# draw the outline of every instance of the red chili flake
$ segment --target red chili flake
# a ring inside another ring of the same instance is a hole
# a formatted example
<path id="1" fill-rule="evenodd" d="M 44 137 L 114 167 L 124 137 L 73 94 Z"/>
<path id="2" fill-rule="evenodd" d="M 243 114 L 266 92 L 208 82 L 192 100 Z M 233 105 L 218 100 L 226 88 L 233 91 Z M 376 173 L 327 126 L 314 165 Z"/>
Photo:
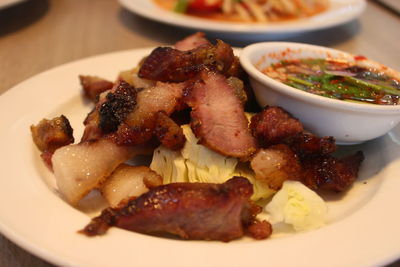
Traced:
<path id="1" fill-rule="evenodd" d="M 367 60 L 367 58 L 365 56 L 361 55 L 357 55 L 355 56 L 354 57 L 354 58 L 356 61 L 361 60 Z"/>

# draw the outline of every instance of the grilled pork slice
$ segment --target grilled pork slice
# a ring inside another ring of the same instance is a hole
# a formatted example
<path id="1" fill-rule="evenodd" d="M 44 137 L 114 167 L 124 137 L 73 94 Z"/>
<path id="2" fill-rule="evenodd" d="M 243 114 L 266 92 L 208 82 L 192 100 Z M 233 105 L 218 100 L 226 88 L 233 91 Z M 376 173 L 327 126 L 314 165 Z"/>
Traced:
<path id="1" fill-rule="evenodd" d="M 301 155 L 317 153 L 318 154 L 328 154 L 336 151 L 335 139 L 332 137 L 319 137 L 312 134 L 304 132 L 303 126 L 301 122 L 283 109 L 276 106 L 266 106 L 263 110 L 252 117 L 250 127 L 253 134 L 256 138 L 259 145 L 265 148 L 271 145 L 284 143 L 290 146 L 297 154 Z"/>
<path id="2" fill-rule="evenodd" d="M 116 145 L 112 140 L 105 138 L 94 141 L 89 141 L 71 145 L 65 146 L 56 150 L 52 157 L 52 163 L 55 177 L 58 188 L 62 195 L 70 204 L 75 205 L 88 193 L 93 189 L 99 188 L 108 176 L 121 164 L 135 155 L 146 153 L 148 148 L 144 146 L 136 147 L 125 147 Z"/>
<path id="3" fill-rule="evenodd" d="M 228 241 L 239 238 L 248 232 L 254 237 L 259 239 L 266 238 L 271 234 L 271 225 L 266 222 L 257 222 L 255 217 L 262 209 L 251 203 L 249 199 L 253 192 L 252 184 L 246 179 L 241 177 L 235 177 L 222 184 L 192 183 L 174 183 L 160 186 L 155 188 L 135 199 L 130 201 L 123 207 L 115 209 L 109 208 L 103 211 L 100 216 L 93 219 L 81 232 L 89 236 L 100 235 L 104 234 L 110 226 L 114 226 L 132 231 L 149 234 L 167 233 L 179 236 L 184 239 L 195 239 Z"/>
<path id="4" fill-rule="evenodd" d="M 204 45 L 189 51 L 182 51 L 168 47 L 158 47 L 146 58 L 139 71 L 139 77 L 147 79 L 165 82 L 180 82 L 188 80 L 195 77 L 197 74 L 205 68 L 224 73 L 231 69 L 231 66 L 235 59 L 232 48 L 227 44 L 219 40 L 216 45 Z"/>
<path id="5" fill-rule="evenodd" d="M 251 122 L 250 127 L 260 146 L 265 147 L 276 144 L 282 143 L 287 138 L 297 134 L 303 132 L 303 126 L 299 120 L 293 117 L 286 111 L 279 107 L 273 107 L 267 106 L 259 113 L 255 115 L 251 118 Z"/>
<path id="6" fill-rule="evenodd" d="M 158 186 L 162 184 L 162 177 L 148 167 L 144 166 L 131 166 L 126 164 L 122 164 L 117 167 L 107 179 L 103 185 L 101 189 L 102 194 L 105 198 L 111 207 L 117 207 L 122 201 L 127 200 L 133 197 L 137 197 L 146 192 L 151 188 Z"/>
<path id="7" fill-rule="evenodd" d="M 364 154 L 359 150 L 356 154 L 341 158 L 336 158 L 328 154 L 311 154 L 304 157 L 302 161 L 304 171 L 302 181 L 306 185 L 312 189 L 316 190 L 319 189 L 340 192 L 349 189 L 356 179 L 357 178 L 359 169 L 361 164 L 364 159 Z"/>
<path id="8" fill-rule="evenodd" d="M 133 111 L 129 113 L 124 121 L 113 135 L 117 143 L 121 145 L 133 145 L 142 144 L 148 141 L 153 136 L 156 125 L 157 115 L 158 112 L 162 112 L 168 116 L 169 116 L 175 111 L 180 110 L 183 106 L 182 100 L 185 86 L 186 88 L 186 83 L 169 83 L 157 82 L 155 86 L 144 89 L 138 92 L 136 100 L 137 102 Z"/>
<path id="9" fill-rule="evenodd" d="M 252 117 L 250 127 L 259 145 L 264 148 L 258 151 L 251 161 L 251 166 L 256 175 L 256 178 L 267 182 L 270 188 L 278 190 L 285 180 L 299 180 L 312 189 L 315 190 L 321 189 L 335 191 L 343 191 L 349 188 L 357 177 L 359 168 L 364 158 L 362 152 L 342 158 L 335 157 L 330 154 L 336 151 L 336 145 L 333 137 L 319 137 L 312 134 L 304 132 L 302 124 L 283 109 L 279 107 L 267 107 Z"/>
<path id="10" fill-rule="evenodd" d="M 87 117 L 85 121 L 85 130 L 81 141 L 97 140 L 107 135 L 112 137 L 117 144 L 125 146 L 131 146 L 145 143 L 153 136 L 156 125 L 156 116 L 157 112 L 163 112 L 168 116 L 177 110 L 182 109 L 182 100 L 185 83 L 167 83 L 157 82 L 154 86 L 143 89 L 135 89 L 127 83 L 123 81 L 119 81 L 109 92 L 102 94 L 99 101 L 93 111 Z"/>
<path id="11" fill-rule="evenodd" d="M 200 139 L 200 143 L 221 154 L 234 157 L 243 158 L 248 157 L 256 151 L 256 143 L 248 127 L 248 123 L 241 100 L 237 96 L 233 87 L 229 84 L 224 76 L 215 72 L 203 71 L 193 86 L 186 99 L 188 104 L 192 109 L 191 116 L 192 120 L 191 125 L 196 137 Z"/>
<path id="12" fill-rule="evenodd" d="M 38 149 L 42 152 L 46 151 L 53 152 L 60 147 L 70 144 L 74 142 L 73 131 L 68 119 L 63 115 L 49 120 L 43 118 L 37 125 L 33 125 L 30 127 L 33 140 Z"/>
<path id="13" fill-rule="evenodd" d="M 94 102 L 97 102 L 99 95 L 104 92 L 111 89 L 114 85 L 114 83 L 104 79 L 96 76 L 80 75 L 79 77 L 81 84 L 83 88 L 84 94 L 88 99 Z"/>
<path id="14" fill-rule="evenodd" d="M 205 34 L 202 32 L 197 32 L 194 34 L 190 35 L 183 39 L 179 41 L 175 44 L 175 48 L 178 50 L 185 51 L 187 51 L 200 47 L 200 46 L 210 44 L 210 42 L 205 38 Z"/>
<path id="15" fill-rule="evenodd" d="M 255 155 L 251 161 L 251 167 L 254 171 L 257 179 L 264 181 L 271 189 L 278 190 L 282 187 L 283 182 L 287 180 L 298 180 L 301 178 L 302 170 L 301 164 L 297 156 L 287 145 L 283 144 L 278 144 L 264 149 L 260 149 Z"/>
<path id="16" fill-rule="evenodd" d="M 349 189 L 357 177 L 359 169 L 364 157 L 362 152 L 358 152 L 352 155 L 341 158 L 336 158 L 330 154 L 318 153 L 296 153 L 292 148 L 285 144 L 278 144 L 259 150 L 252 159 L 250 165 L 255 173 L 257 179 L 264 181 L 271 189 L 279 190 L 285 180 L 297 180 L 314 190 L 324 190 L 340 192 Z"/>
<path id="17" fill-rule="evenodd" d="M 310 133 L 303 133 L 298 134 L 291 137 L 284 141 L 300 156 L 311 154 L 329 154 L 335 152 L 337 148 L 335 140 L 332 136 L 323 137 L 319 137 L 314 135 Z"/>
<path id="18" fill-rule="evenodd" d="M 108 134 L 117 130 L 119 126 L 134 109 L 136 105 L 137 91 L 134 87 L 123 81 L 119 81 L 112 89 L 100 95 L 99 100 L 93 110 L 88 115 L 84 122 L 85 128 L 81 141 L 85 141 L 96 140 L 102 137 L 106 134 Z"/>
<path id="19" fill-rule="evenodd" d="M 38 149 L 42 152 L 41 157 L 48 168 L 52 170 L 51 158 L 55 150 L 63 146 L 69 145 L 74 142 L 73 131 L 68 119 L 63 115 L 50 120 L 42 119 L 37 125 L 33 125 L 30 127 L 33 140 Z"/>

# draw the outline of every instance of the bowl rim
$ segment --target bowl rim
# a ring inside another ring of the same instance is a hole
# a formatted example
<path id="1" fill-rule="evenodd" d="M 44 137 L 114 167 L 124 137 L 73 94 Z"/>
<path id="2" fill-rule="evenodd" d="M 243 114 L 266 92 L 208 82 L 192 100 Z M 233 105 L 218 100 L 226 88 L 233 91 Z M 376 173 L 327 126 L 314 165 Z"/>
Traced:
<path id="1" fill-rule="evenodd" d="M 264 57 L 268 57 L 267 53 L 283 51 L 287 49 L 302 49 L 312 51 L 320 51 L 341 54 L 347 57 L 354 57 L 355 55 L 347 52 L 327 47 L 303 43 L 291 42 L 259 42 L 247 46 L 243 48 L 239 56 L 241 65 L 251 78 L 253 78 L 270 89 L 275 91 L 279 91 L 287 96 L 311 103 L 315 105 L 328 107 L 338 109 L 357 111 L 360 112 L 393 114 L 400 113 L 400 105 L 378 105 L 363 103 L 348 102 L 336 99 L 333 99 L 302 91 L 271 78 L 261 72 L 255 65 Z M 398 72 L 380 63 L 374 61 L 367 58 L 366 60 L 372 63 L 381 65 L 391 71 L 398 73 Z M 254 57 L 258 59 L 254 62 L 250 59 Z"/>

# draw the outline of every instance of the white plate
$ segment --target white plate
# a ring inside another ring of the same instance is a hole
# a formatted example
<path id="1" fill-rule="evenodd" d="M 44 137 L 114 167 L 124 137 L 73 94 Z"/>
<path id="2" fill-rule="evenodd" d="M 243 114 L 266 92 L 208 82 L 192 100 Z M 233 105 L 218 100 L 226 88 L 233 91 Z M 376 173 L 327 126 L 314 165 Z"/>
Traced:
<path id="1" fill-rule="evenodd" d="M 152 0 L 118 0 L 124 7 L 136 14 L 140 15 L 149 19 L 177 26 L 198 30 L 228 34 L 238 34 L 241 38 L 249 35 L 270 34 L 268 35 L 277 34 L 282 35 L 327 28 L 348 22 L 357 17 L 362 13 L 366 5 L 365 0 L 331 0 L 330 8 L 326 11 L 317 15 L 307 18 L 294 20 L 283 22 L 275 22 L 266 24 L 244 23 L 237 23 L 216 21 L 198 18 L 179 14 L 159 8 Z"/>
<path id="2" fill-rule="evenodd" d="M 77 140 L 82 130 L 82 121 L 91 107 L 81 98 L 78 74 L 98 75 L 113 80 L 120 70 L 129 69 L 148 53 L 150 49 L 141 49 L 113 53 L 73 62 L 42 73 L 12 88 L 0 97 L 0 146 L 3 152 L 0 163 L 2 173 L 0 181 L 0 229 L 3 234 L 27 250 L 57 265 L 92 266 L 220 266 L 363 266 L 382 265 L 400 257 L 400 215 L 398 211 L 400 180 L 400 127 L 380 139 L 355 147 L 346 147 L 347 152 L 362 149 L 367 157 L 361 169 L 360 179 L 346 195 L 331 196 L 329 202 L 330 224 L 314 231 L 283 236 L 277 235 L 267 240 L 257 241 L 246 238 L 228 243 L 199 241 L 185 241 L 154 237 L 112 228 L 105 236 L 90 238 L 77 233 L 90 219 L 88 215 L 66 204 L 52 189 L 54 181 L 51 173 L 43 166 L 30 135 L 29 126 L 36 123 L 41 119 L 63 114 L 70 118 Z"/>

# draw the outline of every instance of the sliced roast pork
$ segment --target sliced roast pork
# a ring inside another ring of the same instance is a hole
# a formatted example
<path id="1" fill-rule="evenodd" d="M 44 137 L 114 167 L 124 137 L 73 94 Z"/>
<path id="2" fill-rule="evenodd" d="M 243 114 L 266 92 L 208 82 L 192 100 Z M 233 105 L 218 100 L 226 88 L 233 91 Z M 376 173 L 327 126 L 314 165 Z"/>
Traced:
<path id="1" fill-rule="evenodd" d="M 201 71 L 206 68 L 224 73 L 231 69 L 231 66 L 235 59 L 232 48 L 222 41 L 218 41 L 216 45 L 204 45 L 189 51 L 182 51 L 168 47 L 160 47 L 153 50 L 143 63 L 139 71 L 139 77 L 152 80 L 167 82 L 181 82 L 193 78 Z"/>
<path id="2" fill-rule="evenodd" d="M 118 81 L 111 90 L 107 91 L 100 95 L 99 100 L 93 110 L 88 115 L 84 122 L 85 128 L 81 141 L 85 141 L 96 140 L 102 137 L 106 134 L 108 134 L 117 130 L 119 126 L 134 109 L 136 105 L 137 90 L 127 83 L 123 81 Z"/>
<path id="3" fill-rule="evenodd" d="M 312 154 L 308 155 L 302 159 L 304 173 L 303 174 L 302 182 L 310 188 L 315 190 L 319 189 L 340 192 L 349 189 L 358 176 L 359 169 L 364 158 L 363 152 L 359 151 L 352 155 L 341 158 L 336 158 L 329 154 Z"/>
<path id="4" fill-rule="evenodd" d="M 302 177 L 302 167 L 300 162 L 297 156 L 287 145 L 283 144 L 280 144 L 272 146 L 268 148 L 260 149 L 255 155 L 251 161 L 251 167 L 254 171 L 257 179 L 264 181 L 271 189 L 278 190 L 282 187 L 283 182 L 287 180 L 300 180 Z"/>
<path id="5" fill-rule="evenodd" d="M 266 181 L 270 188 L 277 190 L 285 180 L 299 180 L 313 190 L 321 189 L 335 191 L 342 191 L 346 190 L 351 186 L 358 175 L 358 171 L 364 157 L 362 152 L 358 152 L 353 155 L 341 158 L 332 155 L 336 150 L 336 145 L 333 137 L 319 137 L 304 131 L 302 123 L 280 107 L 272 107 L 267 106 L 260 112 L 252 117 L 250 127 L 259 145 L 264 148 L 258 151 L 251 161 L 251 166 L 255 173 L 258 179 Z"/>
<path id="6" fill-rule="evenodd" d="M 135 107 L 132 112 L 127 115 L 123 123 L 121 123 L 117 131 L 113 135 L 116 141 L 120 145 L 133 145 L 142 144 L 148 141 L 153 136 L 156 125 L 156 114 L 161 111 L 169 117 L 174 111 L 179 110 L 184 106 L 182 101 L 184 89 L 186 87 L 186 83 L 169 83 L 157 82 L 155 86 L 144 89 L 138 92 L 136 100 L 137 102 Z"/>
<path id="7" fill-rule="evenodd" d="M 200 143 L 221 154 L 234 157 L 243 158 L 248 157 L 256 151 L 256 147 L 255 140 L 251 134 L 248 125 L 248 121 L 244 113 L 243 105 L 241 101 L 237 96 L 234 89 L 223 75 L 213 72 L 207 71 L 203 71 L 191 89 L 186 99 L 188 104 L 192 109 L 191 116 L 192 120 L 191 125 L 196 137 L 200 139 Z"/>
<path id="8" fill-rule="evenodd" d="M 148 167 L 146 166 L 132 166 L 125 164 L 120 164 L 112 173 L 107 179 L 102 186 L 101 190 L 102 194 L 105 198 L 111 207 L 117 207 L 120 203 L 133 197 L 137 197 L 146 192 L 151 188 L 161 185 L 163 180 L 162 177 Z"/>
<path id="9" fill-rule="evenodd" d="M 290 137 L 299 133 L 303 132 L 303 126 L 298 119 L 294 118 L 286 111 L 279 107 L 271 107 L 267 106 L 261 112 L 257 114 L 252 117 L 250 127 L 260 146 L 265 147 L 275 144 L 283 143 L 286 138 Z"/>
<path id="10" fill-rule="evenodd" d="M 56 150 L 52 157 L 52 163 L 58 189 L 63 196 L 70 204 L 75 205 L 89 192 L 93 189 L 99 187 L 104 180 L 109 176 L 116 167 L 130 158 L 135 154 L 135 150 L 131 148 L 123 147 L 115 145 L 111 140 L 103 138 L 95 141 L 89 141 L 71 145 L 65 146 Z"/>
<path id="11" fill-rule="evenodd" d="M 155 188 L 135 199 L 130 201 L 123 207 L 114 209 L 110 208 L 103 211 L 101 215 L 93 219 L 81 232 L 89 236 L 104 234 L 110 226 L 114 226 L 136 232 L 152 234 L 166 233 L 176 235 L 184 239 L 195 239 L 228 241 L 242 237 L 246 232 L 258 239 L 267 238 L 271 233 L 271 225 L 266 222 L 257 222 L 255 217 L 262 209 L 249 201 L 253 191 L 252 185 L 247 179 L 240 177 L 235 177 L 222 184 L 200 183 L 174 183 L 160 186 Z"/>

